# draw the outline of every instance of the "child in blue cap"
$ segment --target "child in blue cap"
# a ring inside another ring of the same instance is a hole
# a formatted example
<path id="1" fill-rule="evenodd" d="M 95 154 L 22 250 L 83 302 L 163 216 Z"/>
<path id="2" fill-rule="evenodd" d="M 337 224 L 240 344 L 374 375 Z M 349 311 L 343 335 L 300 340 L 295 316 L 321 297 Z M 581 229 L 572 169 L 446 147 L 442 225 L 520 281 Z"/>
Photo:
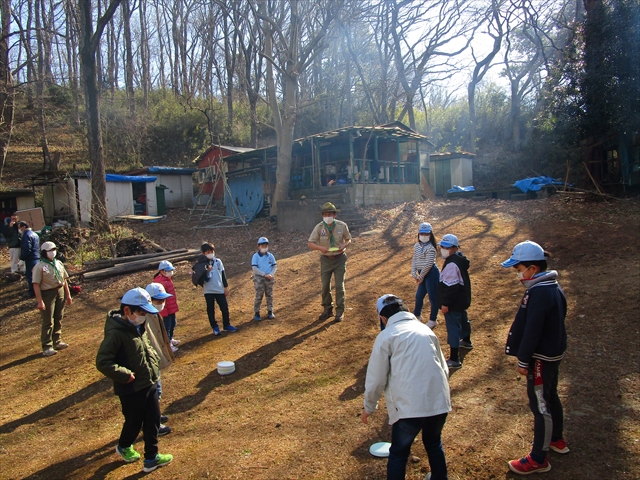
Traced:
<path id="1" fill-rule="evenodd" d="M 567 336 L 565 326 L 567 306 L 565 294 L 557 281 L 558 273 L 554 270 L 547 271 L 547 254 L 538 243 L 527 240 L 516 245 L 510 258 L 500 264 L 505 268 L 513 267 L 518 273 L 518 279 L 526 289 L 508 336 L 505 354 L 518 357 L 517 373 L 527 376 L 527 392 L 531 409 L 534 416 L 534 438 L 531 452 L 527 456 L 509 462 L 509 469 L 518 474 L 542 473 L 551 469 L 548 458 L 549 449 L 562 454 L 568 453 L 569 449 L 563 437 L 563 407 L 557 392 L 559 366 L 566 349 Z"/>
<path id="2" fill-rule="evenodd" d="M 428 294 L 430 306 L 430 313 L 429 320 L 427 324 L 432 329 L 438 325 L 437 318 L 438 313 L 437 300 L 437 293 L 439 278 L 439 270 L 435 262 L 437 252 L 435 236 L 433 235 L 431 223 L 426 222 L 420 223 L 418 234 L 418 241 L 414 245 L 414 251 L 412 262 L 411 273 L 417 284 L 417 288 L 415 300 L 414 314 L 418 319 L 422 320 L 422 311 L 424 303 L 424 297 Z"/>
<path id="3" fill-rule="evenodd" d="M 121 300 L 120 310 L 111 310 L 107 316 L 104 332 L 104 338 L 99 348 L 96 359 L 96 366 L 99 371 L 113 381 L 115 394 L 119 396 L 125 421 L 115 451 L 127 462 L 134 462 L 142 458 L 134 448 L 133 444 L 142 428 L 144 441 L 144 457 L 143 472 L 150 472 L 171 462 L 173 458 L 170 454 L 159 454 L 158 449 L 158 432 L 160 424 L 160 410 L 158 401 L 157 382 L 159 378 L 159 357 L 150 343 L 145 324 L 147 313 L 157 314 L 158 310 L 153 306 L 149 293 L 141 288 L 134 288 L 125 293 Z"/>
<path id="4" fill-rule="evenodd" d="M 273 294 L 274 278 L 277 268 L 276 260 L 272 253 L 268 252 L 269 244 L 269 240 L 265 237 L 258 238 L 258 251 L 252 255 L 252 268 L 254 275 L 254 285 L 256 292 L 254 304 L 254 310 L 255 314 L 253 320 L 257 321 L 261 321 L 260 310 L 263 296 L 266 296 L 267 310 L 268 310 L 267 319 L 276 319 L 273 310 Z"/>
<path id="5" fill-rule="evenodd" d="M 469 350 L 473 348 L 470 337 L 471 333 L 471 325 L 466 311 L 471 303 L 471 284 L 468 271 L 470 262 L 460 251 L 458 238 L 452 234 L 445 234 L 439 244 L 441 248 L 441 255 L 445 260 L 442 269 L 438 286 L 438 305 L 444 314 L 447 330 L 447 341 L 450 347 L 450 356 L 447 362 L 449 369 L 453 370 L 461 368 L 462 364 L 459 357 L 459 347 Z"/>

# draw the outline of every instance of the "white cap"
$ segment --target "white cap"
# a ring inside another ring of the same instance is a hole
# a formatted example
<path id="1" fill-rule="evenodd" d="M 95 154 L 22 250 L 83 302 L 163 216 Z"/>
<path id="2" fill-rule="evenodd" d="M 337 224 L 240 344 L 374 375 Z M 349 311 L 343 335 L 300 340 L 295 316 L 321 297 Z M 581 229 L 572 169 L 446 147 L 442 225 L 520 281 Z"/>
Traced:
<path id="1" fill-rule="evenodd" d="M 57 250 L 57 247 L 54 242 L 48 241 L 42 244 L 40 248 L 41 251 L 46 251 Z"/>
<path id="2" fill-rule="evenodd" d="M 396 296 L 392 294 L 384 294 L 377 300 L 376 305 L 378 315 L 386 306 L 396 304 L 401 304 L 402 300 Z"/>

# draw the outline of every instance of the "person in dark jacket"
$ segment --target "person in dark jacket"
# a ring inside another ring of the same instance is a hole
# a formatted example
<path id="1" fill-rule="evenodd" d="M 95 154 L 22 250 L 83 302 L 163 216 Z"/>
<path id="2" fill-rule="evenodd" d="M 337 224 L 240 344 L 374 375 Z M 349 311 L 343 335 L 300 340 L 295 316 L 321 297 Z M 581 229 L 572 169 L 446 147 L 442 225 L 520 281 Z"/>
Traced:
<path id="1" fill-rule="evenodd" d="M 4 236 L 7 241 L 7 245 L 9 249 L 11 268 L 11 273 L 14 273 L 24 271 L 24 263 L 20 261 L 21 247 L 21 237 L 18 224 L 19 222 L 19 216 L 14 213 L 10 219 L 10 223 L 4 226 L 3 233 Z"/>
<path id="2" fill-rule="evenodd" d="M 24 295 L 24 298 L 35 298 L 35 294 L 32 281 L 32 269 L 40 261 L 40 243 L 38 235 L 32 230 L 26 222 L 21 221 L 17 224 L 22 237 L 21 242 L 21 249 L 20 260 L 25 261 L 26 277 L 29 291 Z"/>
<path id="3" fill-rule="evenodd" d="M 508 336 L 505 351 L 507 355 L 516 356 L 518 360 L 517 373 L 527 376 L 527 392 L 531 410 L 534 416 L 534 438 L 531 452 L 528 456 L 508 462 L 510 470 L 519 474 L 542 473 L 551 469 L 548 459 L 549 449 L 562 454 L 568 453 L 569 449 L 563 437 L 563 407 L 557 392 L 559 366 L 566 350 L 567 338 L 565 323 L 567 304 L 565 295 L 557 280 L 557 271 L 547 271 L 547 253 L 536 243 L 528 240 L 517 245 L 513 250 L 511 257 L 500 264 L 505 268 L 513 267 L 518 273 L 518 277 L 526 289 Z"/>
<path id="4" fill-rule="evenodd" d="M 471 284 L 468 271 L 470 262 L 459 250 L 458 238 L 451 234 L 445 234 L 439 244 L 441 248 L 441 256 L 445 259 L 438 284 L 437 301 L 438 306 L 442 311 L 445 317 L 447 332 L 447 341 L 450 347 L 450 356 L 447 364 L 450 370 L 460 369 L 462 365 L 459 356 L 459 347 L 469 350 L 474 348 L 470 338 L 471 332 L 471 325 L 466 311 L 471 303 Z"/>
<path id="5" fill-rule="evenodd" d="M 130 290 L 122 297 L 120 310 L 111 310 L 107 315 L 104 338 L 96 356 L 96 367 L 103 374 L 113 380 L 115 394 L 119 396 L 125 421 L 115 451 L 127 462 L 133 462 L 140 459 L 140 455 L 133 447 L 133 443 L 142 428 L 145 445 L 143 472 L 150 472 L 173 461 L 172 455 L 158 453 L 158 432 L 160 425 L 160 409 L 158 400 L 157 383 L 160 373 L 159 365 L 160 359 L 150 342 L 145 325 L 147 313 L 157 314 L 158 310 L 153 306 L 149 293 L 140 287 Z"/>

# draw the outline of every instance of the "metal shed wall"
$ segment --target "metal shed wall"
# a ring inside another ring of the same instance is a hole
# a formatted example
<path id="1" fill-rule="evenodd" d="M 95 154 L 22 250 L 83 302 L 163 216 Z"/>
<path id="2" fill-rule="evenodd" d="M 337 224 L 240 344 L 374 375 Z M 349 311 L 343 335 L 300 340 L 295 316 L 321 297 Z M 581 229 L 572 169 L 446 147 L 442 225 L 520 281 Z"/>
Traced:
<path id="1" fill-rule="evenodd" d="M 109 220 L 120 215 L 134 215 L 133 194 L 132 186 L 130 182 L 106 182 L 106 187 L 107 209 Z"/>
<path id="2" fill-rule="evenodd" d="M 158 179 L 153 186 L 163 185 L 169 188 L 165 192 L 165 202 L 167 208 L 171 208 L 190 207 L 192 203 L 193 191 L 193 183 L 191 175 L 169 175 L 157 174 Z"/>

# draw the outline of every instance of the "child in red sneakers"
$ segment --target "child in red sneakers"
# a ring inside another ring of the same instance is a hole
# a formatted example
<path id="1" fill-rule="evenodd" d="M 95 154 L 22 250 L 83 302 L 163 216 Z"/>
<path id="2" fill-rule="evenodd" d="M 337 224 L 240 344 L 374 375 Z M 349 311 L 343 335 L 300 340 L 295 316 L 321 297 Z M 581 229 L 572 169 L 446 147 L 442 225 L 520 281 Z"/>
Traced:
<path id="1" fill-rule="evenodd" d="M 517 271 L 519 279 L 526 289 L 519 308 L 509 333 L 505 350 L 506 354 L 516 356 L 518 360 L 517 373 L 527 376 L 527 392 L 531 409 L 534 416 L 534 438 L 531 453 L 525 457 L 508 462 L 510 470 L 518 474 L 526 474 L 548 472 L 551 468 L 548 459 L 548 449 L 564 454 L 570 452 L 563 437 L 563 409 L 557 390 L 559 366 L 565 352 L 567 337 L 565 326 L 567 306 L 565 294 L 557 281 L 558 273 L 554 270 L 547 271 L 547 253 L 536 242 L 526 241 L 516 245 L 509 259 L 501 263 L 504 268 L 514 267 Z"/>

